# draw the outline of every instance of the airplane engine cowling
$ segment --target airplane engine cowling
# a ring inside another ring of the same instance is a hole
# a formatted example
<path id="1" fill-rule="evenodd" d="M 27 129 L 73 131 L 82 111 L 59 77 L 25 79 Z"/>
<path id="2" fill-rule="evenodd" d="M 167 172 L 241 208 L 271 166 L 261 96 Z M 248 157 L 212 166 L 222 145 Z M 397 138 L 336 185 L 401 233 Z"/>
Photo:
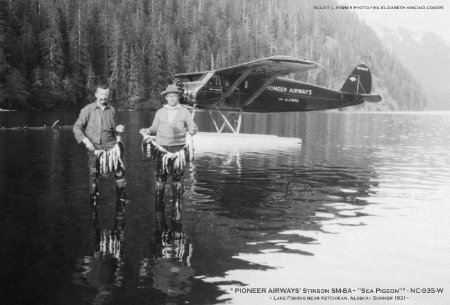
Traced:
<path id="1" fill-rule="evenodd" d="M 182 83 L 183 85 L 182 89 L 183 91 L 180 102 L 183 104 L 187 104 L 193 106 L 197 101 L 197 95 L 200 88 L 202 87 L 203 83 L 201 82 L 196 81 L 194 82 L 184 82 Z"/>

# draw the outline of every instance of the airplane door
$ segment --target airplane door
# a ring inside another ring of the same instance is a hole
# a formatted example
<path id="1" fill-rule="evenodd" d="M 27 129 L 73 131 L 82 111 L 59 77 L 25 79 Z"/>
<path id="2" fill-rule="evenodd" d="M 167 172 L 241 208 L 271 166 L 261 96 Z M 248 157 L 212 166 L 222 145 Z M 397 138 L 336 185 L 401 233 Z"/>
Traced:
<path id="1" fill-rule="evenodd" d="M 204 101 L 201 103 L 205 104 L 210 105 L 218 103 L 222 98 L 223 94 L 220 76 L 218 75 L 212 75 L 211 77 L 204 86 L 203 86 L 198 94 L 198 99 Z"/>
<path id="2" fill-rule="evenodd" d="M 235 107 L 239 107 L 240 98 L 241 94 L 241 88 L 238 87 L 225 99 L 219 104 L 222 106 Z M 237 79 L 236 77 L 222 76 L 221 79 L 222 86 L 223 92 L 226 92 L 232 85 L 236 80 Z"/>

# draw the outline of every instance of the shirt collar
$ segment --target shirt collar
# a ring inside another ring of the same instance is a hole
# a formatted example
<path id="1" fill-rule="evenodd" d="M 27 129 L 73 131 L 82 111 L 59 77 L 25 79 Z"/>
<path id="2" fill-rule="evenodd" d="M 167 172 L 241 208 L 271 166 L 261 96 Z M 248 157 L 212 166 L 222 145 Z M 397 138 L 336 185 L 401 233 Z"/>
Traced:
<path id="1" fill-rule="evenodd" d="M 167 104 L 163 106 L 165 107 L 165 108 L 169 110 L 173 110 L 182 108 L 181 107 L 180 104 L 179 104 L 175 106 L 171 106 Z"/>
<path id="2" fill-rule="evenodd" d="M 95 103 L 95 108 L 100 108 L 101 110 L 101 108 L 95 100 L 94 105 Z M 111 105 L 107 104 L 105 105 L 105 109 L 107 109 L 111 107 L 109 106 Z"/>

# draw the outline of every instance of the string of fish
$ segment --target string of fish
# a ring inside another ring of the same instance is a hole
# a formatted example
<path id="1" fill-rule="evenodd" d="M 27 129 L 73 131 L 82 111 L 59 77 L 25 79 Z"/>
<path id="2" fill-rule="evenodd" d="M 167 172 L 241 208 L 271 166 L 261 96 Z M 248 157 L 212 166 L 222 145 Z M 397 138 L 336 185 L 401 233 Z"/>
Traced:
<path id="1" fill-rule="evenodd" d="M 192 136 L 188 135 L 186 143 L 184 147 L 180 150 L 174 153 L 169 152 L 156 142 L 154 138 L 150 136 L 144 136 L 143 143 L 143 152 L 148 158 L 149 154 L 154 160 L 157 168 L 162 168 L 166 172 L 170 174 L 176 171 L 183 170 L 190 161 L 192 161 L 194 153 L 193 146 L 193 140 Z"/>
<path id="2" fill-rule="evenodd" d="M 104 176 L 109 173 L 117 171 L 120 168 L 126 168 L 122 159 L 123 149 L 123 145 L 120 136 L 117 136 L 117 142 L 114 147 L 108 150 L 95 150 L 94 154 L 95 153 L 98 157 L 99 163 L 99 170 L 100 174 Z"/>

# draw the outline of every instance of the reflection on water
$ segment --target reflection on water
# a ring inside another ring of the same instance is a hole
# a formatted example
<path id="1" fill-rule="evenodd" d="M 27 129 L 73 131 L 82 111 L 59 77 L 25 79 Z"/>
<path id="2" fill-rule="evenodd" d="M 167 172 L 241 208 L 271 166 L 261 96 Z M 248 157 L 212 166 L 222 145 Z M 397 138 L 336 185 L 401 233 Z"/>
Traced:
<path id="1" fill-rule="evenodd" d="M 139 274 L 140 289 L 152 287 L 168 295 L 169 298 L 175 301 L 181 296 L 191 293 L 192 279 L 194 272 L 190 262 L 193 250 L 192 245 L 188 237 L 184 231 L 181 223 L 171 222 L 170 227 L 166 225 L 158 226 L 155 230 L 154 235 L 154 239 L 150 247 L 150 257 L 143 258 L 140 263 Z"/>
<path id="2" fill-rule="evenodd" d="M 84 150 L 76 144 L 70 131 L 58 130 L 0 131 L 1 245 L 0 265 L 3 277 L 0 304 L 215 304 L 219 303 L 248 304 L 270 303 L 267 295 L 234 294 L 231 289 L 243 285 L 250 287 L 298 287 L 321 288 L 344 287 L 441 287 L 450 281 L 450 262 L 444 258 L 450 254 L 448 214 L 449 181 L 450 115 L 318 113 L 245 115 L 241 129 L 243 133 L 273 134 L 302 140 L 301 146 L 297 141 L 279 141 L 271 137 L 253 138 L 239 142 L 224 139 L 202 146 L 199 138 L 194 160 L 186 174 L 182 223 L 157 221 L 154 203 L 154 175 L 152 161 L 142 161 L 138 130 L 151 124 L 153 113 L 130 112 L 119 113 L 128 130 L 125 136 L 128 194 L 127 214 L 116 207 L 113 178 L 103 182 L 99 217 L 92 219 L 89 205 L 87 157 Z M 72 124 L 77 114 L 29 114 L 1 113 L 0 125 L 10 125 L 17 121 L 32 126 L 49 125 L 58 118 L 63 125 Z M 408 304 L 445 304 L 449 297 L 448 291 L 443 295 L 415 295 Z M 201 130 L 214 130 L 201 113 L 195 117 Z"/>
<path id="3" fill-rule="evenodd" d="M 98 214 L 95 215 L 92 225 L 92 235 L 94 235 L 94 245 L 92 255 L 87 255 L 78 259 L 76 267 L 79 271 L 74 273 L 73 281 L 77 284 L 86 287 L 95 289 L 91 296 L 84 295 L 82 300 L 92 304 L 108 304 L 112 298 L 112 291 L 114 286 L 121 287 L 124 279 L 122 273 L 122 269 L 124 265 L 124 256 L 123 249 L 125 222 L 125 210 L 118 199 L 117 203 L 114 225 L 111 229 L 102 228 Z"/>

